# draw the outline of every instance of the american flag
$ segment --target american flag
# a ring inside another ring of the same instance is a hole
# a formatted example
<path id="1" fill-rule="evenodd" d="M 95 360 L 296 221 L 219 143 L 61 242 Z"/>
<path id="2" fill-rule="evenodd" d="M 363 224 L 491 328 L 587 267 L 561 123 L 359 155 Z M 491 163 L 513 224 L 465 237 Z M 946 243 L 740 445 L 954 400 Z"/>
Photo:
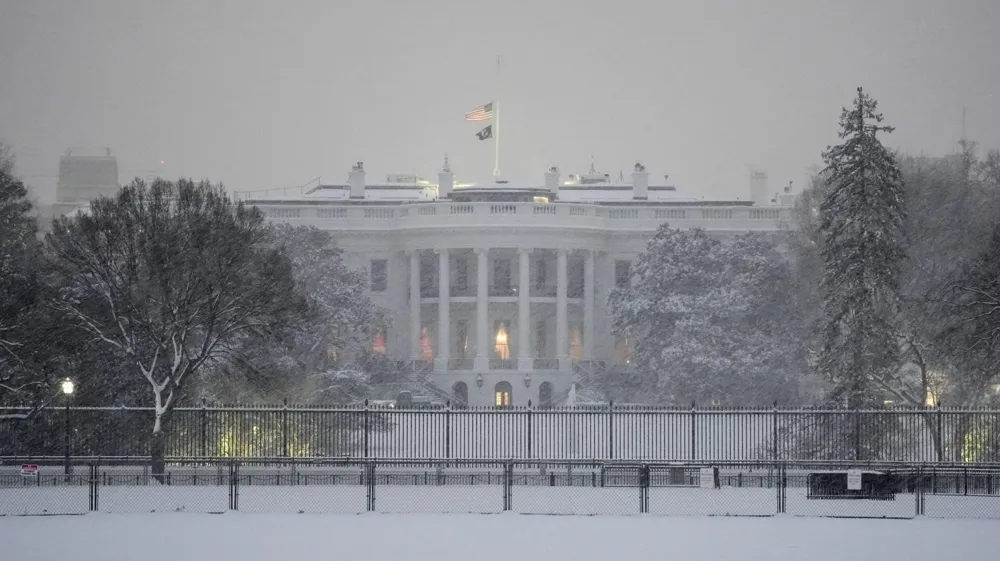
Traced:
<path id="1" fill-rule="evenodd" d="M 477 107 L 471 111 L 465 114 L 465 119 L 469 121 L 483 121 L 490 120 L 493 116 L 493 106 L 492 102 Z"/>

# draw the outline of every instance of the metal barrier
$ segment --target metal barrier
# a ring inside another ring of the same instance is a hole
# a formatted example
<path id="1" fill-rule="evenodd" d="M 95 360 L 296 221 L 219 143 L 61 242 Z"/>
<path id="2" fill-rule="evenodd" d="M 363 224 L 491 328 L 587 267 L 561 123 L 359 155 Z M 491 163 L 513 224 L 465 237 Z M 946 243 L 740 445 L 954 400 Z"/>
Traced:
<path id="1" fill-rule="evenodd" d="M 166 472 L 158 477 L 150 472 L 147 458 L 91 458 L 74 460 L 70 473 L 64 473 L 61 458 L 0 458 L 0 515 L 67 514 L 98 512 L 229 511 L 347 513 L 376 512 L 413 513 L 459 513 L 618 514 L 759 516 L 787 515 L 880 518 L 948 517 L 1000 519 L 1000 464 L 919 464 L 892 462 L 727 462 L 723 461 L 651 462 L 578 460 L 485 460 L 473 459 L 385 460 L 259 458 L 251 461 L 222 458 L 170 458 Z M 38 465 L 34 476 L 21 475 L 21 464 Z"/>
<path id="2" fill-rule="evenodd" d="M 410 409 L 367 407 L 329 409 L 288 406 L 270 407 L 192 407 L 175 409 L 166 427 L 167 455 L 209 457 L 336 457 L 417 459 L 422 458 L 528 459 L 547 458 L 663 461 L 826 460 L 936 462 L 1000 462 L 1000 411 L 949 409 L 828 410 L 771 408 L 739 409 L 636 407 L 607 404 L 569 408 L 470 408 Z M 0 455 L 144 456 L 149 454 L 153 413 L 150 408 L 82 407 L 39 410 L 26 420 L 0 423 Z M 0 408 L 0 415 L 26 411 Z"/>

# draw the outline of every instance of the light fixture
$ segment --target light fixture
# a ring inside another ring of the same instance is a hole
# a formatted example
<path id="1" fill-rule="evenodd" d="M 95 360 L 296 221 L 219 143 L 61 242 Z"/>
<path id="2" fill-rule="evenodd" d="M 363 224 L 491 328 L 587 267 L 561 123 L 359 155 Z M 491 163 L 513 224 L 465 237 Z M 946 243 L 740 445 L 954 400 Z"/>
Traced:
<path id="1" fill-rule="evenodd" d="M 524 384 L 526 388 L 531 386 L 531 379 L 530 374 L 526 374 L 524 378 Z"/>
<path id="2" fill-rule="evenodd" d="M 61 383 L 61 392 L 66 395 L 70 395 L 74 393 L 75 386 L 72 380 L 66 377 Z"/>
<path id="3" fill-rule="evenodd" d="M 483 384 L 483 378 L 482 373 L 478 374 L 476 379 L 476 383 L 479 388 L 482 388 Z"/>

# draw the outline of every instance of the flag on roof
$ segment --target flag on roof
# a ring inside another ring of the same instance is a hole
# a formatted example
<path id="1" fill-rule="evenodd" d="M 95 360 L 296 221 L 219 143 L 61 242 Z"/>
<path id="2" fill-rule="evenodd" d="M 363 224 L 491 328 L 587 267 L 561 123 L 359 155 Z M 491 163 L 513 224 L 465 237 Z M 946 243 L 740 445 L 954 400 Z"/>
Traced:
<path id="1" fill-rule="evenodd" d="M 465 114 L 465 119 L 471 121 L 485 121 L 491 119 L 493 116 L 493 104 L 491 102 L 484 105 L 480 105 L 471 111 Z"/>
<path id="2" fill-rule="evenodd" d="M 484 140 L 492 138 L 492 124 L 488 125 L 476 134 L 479 140 Z"/>

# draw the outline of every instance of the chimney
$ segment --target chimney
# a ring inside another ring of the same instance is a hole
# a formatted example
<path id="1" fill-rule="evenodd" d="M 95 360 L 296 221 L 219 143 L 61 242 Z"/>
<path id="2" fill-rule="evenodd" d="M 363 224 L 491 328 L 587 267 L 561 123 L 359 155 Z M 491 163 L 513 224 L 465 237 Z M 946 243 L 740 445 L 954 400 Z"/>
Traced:
<path id="1" fill-rule="evenodd" d="M 558 167 L 552 166 L 545 174 L 545 186 L 551 194 L 553 200 L 557 199 L 559 191 L 560 175 Z"/>
<path id="2" fill-rule="evenodd" d="M 350 198 L 353 199 L 364 199 L 365 195 L 365 172 L 363 166 L 363 162 L 358 161 L 349 174 Z"/>
<path id="3" fill-rule="evenodd" d="M 446 153 L 445 155 L 443 168 L 438 172 L 438 199 L 449 199 L 454 185 L 454 175 L 450 169 L 449 159 Z"/>
<path id="4" fill-rule="evenodd" d="M 644 200 L 648 199 L 648 186 L 649 174 L 641 163 L 637 162 L 634 167 L 634 170 L 632 174 L 633 192 L 633 199 L 638 200 Z"/>
<path id="5" fill-rule="evenodd" d="M 767 184 L 767 175 L 766 171 L 754 170 L 750 174 L 750 198 L 754 205 L 765 205 L 769 203 L 769 198 Z"/>

